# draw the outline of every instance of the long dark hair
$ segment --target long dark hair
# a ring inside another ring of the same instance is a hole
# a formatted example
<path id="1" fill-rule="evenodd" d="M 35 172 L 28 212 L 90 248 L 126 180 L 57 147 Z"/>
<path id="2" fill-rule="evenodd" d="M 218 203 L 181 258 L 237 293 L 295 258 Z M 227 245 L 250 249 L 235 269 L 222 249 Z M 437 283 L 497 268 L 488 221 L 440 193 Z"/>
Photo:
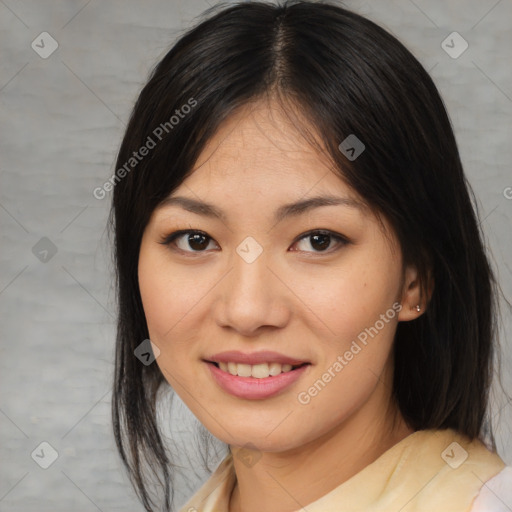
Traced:
<path id="1" fill-rule="evenodd" d="M 378 213 L 390 222 L 400 242 L 404 260 L 417 266 L 425 296 L 429 281 L 435 285 L 426 311 L 417 320 L 399 323 L 394 346 L 394 397 L 406 422 L 415 430 L 452 428 L 472 438 L 482 437 L 492 371 L 495 330 L 495 281 L 485 253 L 472 193 L 463 171 L 454 135 L 442 99 L 427 72 L 397 39 L 371 21 L 333 4 L 292 0 L 279 5 L 256 2 L 233 4 L 208 13 L 205 20 L 183 35 L 155 68 L 135 104 L 117 159 L 114 188 L 112 213 L 119 308 L 112 410 L 116 443 L 132 482 L 146 510 L 153 510 L 144 469 L 145 463 L 161 480 L 166 511 L 172 501 L 172 464 L 156 420 L 157 391 L 165 380 L 156 364 L 144 365 L 134 355 L 135 348 L 149 336 L 138 285 L 137 269 L 141 237 L 153 210 L 187 177 L 202 149 L 225 118 L 251 100 L 272 96 L 288 113 L 302 116 L 314 130 L 340 176 Z M 365 150 L 355 161 L 338 149 L 341 142 L 352 134 L 364 143 Z M 151 147 L 144 157 L 131 160 L 143 146 Z"/>

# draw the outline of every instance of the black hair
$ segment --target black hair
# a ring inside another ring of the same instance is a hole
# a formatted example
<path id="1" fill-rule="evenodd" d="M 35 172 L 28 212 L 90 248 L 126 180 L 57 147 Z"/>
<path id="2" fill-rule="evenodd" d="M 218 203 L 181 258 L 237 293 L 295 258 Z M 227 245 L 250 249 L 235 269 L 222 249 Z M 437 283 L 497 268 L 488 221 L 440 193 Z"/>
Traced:
<path id="1" fill-rule="evenodd" d="M 394 379 L 393 396 L 403 417 L 414 430 L 452 428 L 472 438 L 482 437 L 492 373 L 496 321 L 495 282 L 485 251 L 473 194 L 465 177 L 450 121 L 442 100 L 428 72 L 396 38 L 370 20 L 338 6 L 326 2 L 287 1 L 278 5 L 260 2 L 235 3 L 207 12 L 206 18 L 183 35 L 156 66 L 137 99 L 118 154 L 116 172 L 111 221 L 115 240 L 115 261 L 117 274 L 118 320 L 112 407 L 113 426 L 118 449 L 139 497 L 147 511 L 153 510 L 143 466 L 145 462 L 157 476 L 161 472 L 166 511 L 172 500 L 172 465 L 156 419 L 157 392 L 165 380 L 156 363 L 146 366 L 134 356 L 134 349 L 149 336 L 138 284 L 138 260 L 142 234 L 154 209 L 188 177 L 202 149 L 224 120 L 251 101 L 270 96 L 289 113 L 298 112 L 313 129 L 340 176 L 374 210 L 389 221 L 399 241 L 405 264 L 414 264 L 418 270 L 424 299 L 433 283 L 426 311 L 417 320 L 399 323 L 394 344 Z M 363 154 L 352 160 L 338 146 L 351 134 L 366 145 Z M 144 158 L 132 160 L 142 146 L 151 147 Z"/>

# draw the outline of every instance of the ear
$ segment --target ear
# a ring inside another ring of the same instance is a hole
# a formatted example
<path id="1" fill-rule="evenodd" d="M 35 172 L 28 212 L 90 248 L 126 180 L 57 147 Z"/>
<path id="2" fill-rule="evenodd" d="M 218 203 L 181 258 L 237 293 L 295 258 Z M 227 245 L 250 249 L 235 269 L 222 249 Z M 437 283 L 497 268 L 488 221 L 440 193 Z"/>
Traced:
<path id="1" fill-rule="evenodd" d="M 433 280 L 430 274 L 428 276 L 428 282 L 423 290 L 427 294 L 426 298 L 422 292 L 422 288 L 416 267 L 412 265 L 406 267 L 404 275 L 404 281 L 402 289 L 401 303 L 402 307 L 398 316 L 398 321 L 407 321 L 414 320 L 423 314 L 428 306 L 433 290 Z"/>

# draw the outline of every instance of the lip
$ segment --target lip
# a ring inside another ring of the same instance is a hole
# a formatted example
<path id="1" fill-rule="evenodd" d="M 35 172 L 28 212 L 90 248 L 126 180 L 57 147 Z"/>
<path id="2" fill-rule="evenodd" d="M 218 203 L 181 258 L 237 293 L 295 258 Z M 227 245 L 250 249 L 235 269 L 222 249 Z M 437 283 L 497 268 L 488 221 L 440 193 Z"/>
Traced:
<path id="1" fill-rule="evenodd" d="M 308 361 L 295 359 L 276 352 L 268 351 L 262 351 L 251 353 L 245 353 L 238 351 L 225 351 L 203 359 L 208 362 L 223 362 L 227 363 L 230 362 L 253 365 L 265 363 L 271 363 L 273 362 L 283 364 L 290 364 L 293 366 L 309 362 Z"/>
<path id="2" fill-rule="evenodd" d="M 223 390 L 239 398 L 255 400 L 259 400 L 272 397 L 284 391 L 301 377 L 311 364 L 305 364 L 294 370 L 277 375 L 259 379 L 251 377 L 245 377 L 235 376 L 218 368 L 213 362 L 205 361 L 211 373 L 213 378 Z"/>

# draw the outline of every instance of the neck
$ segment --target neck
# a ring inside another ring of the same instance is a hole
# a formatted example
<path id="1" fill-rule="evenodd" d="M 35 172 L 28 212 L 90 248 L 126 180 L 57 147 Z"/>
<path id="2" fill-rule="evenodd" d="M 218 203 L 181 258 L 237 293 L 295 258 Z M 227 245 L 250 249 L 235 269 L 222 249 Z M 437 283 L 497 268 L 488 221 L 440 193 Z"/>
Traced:
<path id="1" fill-rule="evenodd" d="M 375 407 L 375 402 L 382 404 L 389 403 L 384 386 L 381 390 L 377 390 L 363 407 L 348 419 L 329 432 L 311 442 L 286 452 L 264 452 L 254 466 L 248 467 L 236 455 L 237 448 L 232 447 L 234 468 L 237 480 L 230 499 L 229 512 L 292 512 L 300 509 L 317 500 L 340 485 L 370 464 L 390 448 L 413 432 L 407 425 L 395 407 Z"/>

